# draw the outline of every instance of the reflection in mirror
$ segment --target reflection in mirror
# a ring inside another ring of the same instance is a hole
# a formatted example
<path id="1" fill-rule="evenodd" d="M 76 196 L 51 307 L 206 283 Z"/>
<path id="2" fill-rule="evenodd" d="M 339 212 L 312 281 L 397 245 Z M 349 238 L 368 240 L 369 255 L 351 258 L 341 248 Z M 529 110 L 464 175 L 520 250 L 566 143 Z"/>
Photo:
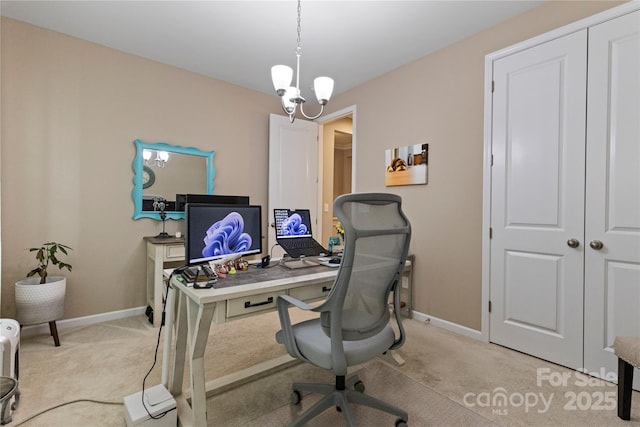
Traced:
<path id="1" fill-rule="evenodd" d="M 155 161 L 145 162 L 143 169 L 143 210 L 154 210 L 145 205 L 144 201 L 159 197 L 163 198 L 169 202 L 169 208 L 166 210 L 177 210 L 171 205 L 176 199 L 176 194 L 184 193 L 185 189 L 201 194 L 206 193 L 206 183 L 204 178 L 206 175 L 206 159 L 202 157 L 184 154 L 174 153 L 169 154 L 167 151 L 159 151 L 159 153 L 165 153 L 166 160 L 160 166 Z M 147 179 L 147 174 L 154 177 L 152 179 Z"/>
<path id="2" fill-rule="evenodd" d="M 161 219 L 157 207 L 157 200 L 165 199 L 166 206 L 166 217 L 170 219 L 179 219 L 184 218 L 184 212 L 175 211 L 176 194 L 194 193 L 205 194 L 213 194 L 215 172 L 213 164 L 214 151 L 204 151 L 191 147 L 176 146 L 161 142 L 153 143 L 147 143 L 137 139 L 134 142 L 136 146 L 136 155 L 133 162 L 134 178 L 134 184 L 132 195 L 134 202 L 134 219 L 145 218 Z"/>

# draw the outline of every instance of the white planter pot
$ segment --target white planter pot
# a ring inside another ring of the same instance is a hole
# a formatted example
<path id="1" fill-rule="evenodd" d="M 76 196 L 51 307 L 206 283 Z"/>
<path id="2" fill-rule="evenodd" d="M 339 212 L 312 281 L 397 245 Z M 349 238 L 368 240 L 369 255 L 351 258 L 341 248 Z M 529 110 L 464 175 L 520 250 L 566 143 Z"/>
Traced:
<path id="1" fill-rule="evenodd" d="M 17 314 L 16 319 L 22 326 L 31 325 L 54 321 L 64 317 L 64 303 L 66 291 L 66 278 L 61 276 L 48 276 L 46 284 L 39 284 L 41 277 L 34 277 L 19 281 L 15 285 L 15 297 Z"/>

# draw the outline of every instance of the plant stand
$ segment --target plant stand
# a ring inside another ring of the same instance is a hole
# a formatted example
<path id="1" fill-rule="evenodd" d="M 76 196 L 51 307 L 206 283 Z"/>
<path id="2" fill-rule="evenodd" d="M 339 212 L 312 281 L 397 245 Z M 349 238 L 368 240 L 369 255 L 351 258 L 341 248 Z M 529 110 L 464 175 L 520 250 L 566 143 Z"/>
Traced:
<path id="1" fill-rule="evenodd" d="M 57 329 L 56 321 L 50 321 L 49 324 L 50 332 L 54 340 L 54 343 L 56 347 L 60 346 L 60 342 Z"/>

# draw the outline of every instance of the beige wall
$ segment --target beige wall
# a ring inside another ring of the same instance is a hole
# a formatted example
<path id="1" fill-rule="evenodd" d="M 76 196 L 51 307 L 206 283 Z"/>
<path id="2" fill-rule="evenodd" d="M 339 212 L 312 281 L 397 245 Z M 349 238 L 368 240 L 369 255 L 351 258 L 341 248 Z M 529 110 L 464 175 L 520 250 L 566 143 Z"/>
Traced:
<path id="1" fill-rule="evenodd" d="M 483 99 L 484 58 L 487 54 L 619 4 L 612 2 L 557 2 L 553 1 L 360 86 L 334 99 L 329 105 L 334 112 L 351 105 L 357 105 L 356 130 L 356 188 L 360 191 L 388 191 L 402 195 L 404 208 L 413 224 L 411 252 L 415 254 L 414 287 L 414 307 L 417 311 L 479 331 L 481 319 L 481 291 Z M 384 187 L 384 153 L 387 148 L 429 142 L 428 185 Z"/>
<path id="2" fill-rule="evenodd" d="M 268 167 L 268 115 L 281 110 L 277 98 L 255 92 L 12 20 L 2 18 L 2 131 L 1 135 L 2 251 L 2 317 L 14 317 L 14 282 L 21 279 L 34 265 L 33 256 L 24 249 L 52 240 L 62 241 L 74 249 L 69 258 L 74 270 L 69 274 L 65 317 L 72 318 L 146 305 L 145 294 L 145 248 L 141 238 L 161 232 L 161 223 L 149 219 L 133 220 L 132 181 L 136 137 L 148 142 L 158 141 L 216 151 L 214 162 L 216 168 L 215 193 L 249 195 L 253 203 L 266 204 Z M 172 233 L 182 227 L 182 221 L 168 221 L 167 230 Z"/>
<path id="3" fill-rule="evenodd" d="M 145 305 L 145 254 L 142 236 L 158 234 L 161 223 L 146 219 L 133 221 L 131 200 L 133 140 L 161 141 L 216 151 L 216 193 L 249 195 L 253 203 L 267 205 L 268 114 L 281 112 L 278 99 L 4 18 L 2 22 L 1 186 L 2 204 L 2 317 L 14 316 L 13 283 L 22 278 L 34 263 L 24 249 L 53 239 L 74 247 L 70 260 L 75 270 L 69 274 L 66 317 L 73 318 Z M 484 55 L 613 6 L 616 2 L 551 2 L 336 97 L 329 105 L 330 112 L 357 105 L 356 154 L 356 184 L 359 191 L 390 191 L 401 195 L 413 226 L 412 252 L 416 255 L 414 301 L 415 310 L 474 329 L 480 329 L 483 100 Z M 429 142 L 429 185 L 384 187 L 384 150 L 392 146 Z M 171 234 L 182 226 L 180 221 L 167 223 Z"/>

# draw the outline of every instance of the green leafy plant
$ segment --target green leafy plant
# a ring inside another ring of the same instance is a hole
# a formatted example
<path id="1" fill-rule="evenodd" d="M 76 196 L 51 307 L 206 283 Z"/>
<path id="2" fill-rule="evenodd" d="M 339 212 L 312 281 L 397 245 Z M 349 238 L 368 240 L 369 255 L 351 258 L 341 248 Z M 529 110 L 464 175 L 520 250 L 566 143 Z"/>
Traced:
<path id="1" fill-rule="evenodd" d="M 48 242 L 39 247 L 30 248 L 29 252 L 36 252 L 36 259 L 38 262 L 38 266 L 32 270 L 27 275 L 27 277 L 31 277 L 37 274 L 40 276 L 40 284 L 44 284 L 48 275 L 47 270 L 50 264 L 57 267 L 61 270 L 65 268 L 71 271 L 73 266 L 58 259 L 58 251 L 65 255 L 68 255 L 68 250 L 73 250 L 70 247 L 60 243 L 52 242 Z"/>

